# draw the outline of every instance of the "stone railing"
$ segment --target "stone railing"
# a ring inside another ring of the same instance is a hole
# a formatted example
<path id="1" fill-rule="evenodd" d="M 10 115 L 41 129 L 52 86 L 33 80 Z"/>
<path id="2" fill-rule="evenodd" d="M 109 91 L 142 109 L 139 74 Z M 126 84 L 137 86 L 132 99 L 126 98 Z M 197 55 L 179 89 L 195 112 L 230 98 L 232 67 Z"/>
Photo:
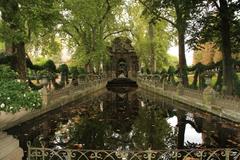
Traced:
<path id="1" fill-rule="evenodd" d="M 71 83 L 63 88 L 58 90 L 48 90 L 45 86 L 41 91 L 43 102 L 43 106 L 46 106 L 51 105 L 57 103 L 59 103 L 59 101 L 62 101 L 62 103 L 65 103 L 73 101 L 83 94 L 86 94 L 86 91 L 87 89 L 90 93 L 91 90 L 95 91 L 98 87 L 103 88 L 103 85 L 105 85 L 108 79 L 105 77 L 95 77 L 95 78 L 83 80 L 78 80 L 78 85 L 72 85 Z"/>
<path id="2" fill-rule="evenodd" d="M 89 79 L 82 80 L 78 80 L 78 83 L 79 82 L 77 86 L 70 84 L 61 89 L 57 90 L 52 89 L 50 90 L 45 87 L 40 90 L 42 97 L 42 108 L 37 110 L 29 111 L 22 109 L 20 111 L 13 114 L 11 113 L 1 112 L 0 110 L 0 131 L 5 130 L 21 123 L 34 118 L 49 111 L 65 105 L 72 102 L 77 100 L 87 95 L 95 92 L 105 87 L 108 79 L 105 75 L 104 77 L 95 76 L 95 78 L 93 77 Z"/>
<path id="3" fill-rule="evenodd" d="M 238 97 L 229 96 L 221 95 L 218 93 L 214 91 L 214 89 L 209 86 L 203 91 L 186 88 L 179 84 L 176 86 L 165 82 L 161 82 L 158 78 L 150 75 L 151 76 L 138 76 L 137 80 L 140 87 L 144 88 L 145 89 L 156 93 L 166 97 L 171 98 L 174 100 L 180 101 L 196 107 L 203 110 L 208 111 L 215 114 L 219 116 L 222 116 L 228 119 L 235 121 L 240 122 L 240 98 Z"/>

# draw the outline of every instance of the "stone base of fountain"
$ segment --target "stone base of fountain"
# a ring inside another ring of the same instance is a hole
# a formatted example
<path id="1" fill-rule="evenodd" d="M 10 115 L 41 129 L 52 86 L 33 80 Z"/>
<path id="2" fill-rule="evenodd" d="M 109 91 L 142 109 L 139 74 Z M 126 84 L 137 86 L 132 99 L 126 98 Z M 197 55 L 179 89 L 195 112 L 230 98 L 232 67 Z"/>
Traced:
<path id="1" fill-rule="evenodd" d="M 108 81 L 107 86 L 106 84 L 107 89 L 114 92 L 123 93 L 131 91 L 136 90 L 136 89 L 138 86 L 136 82 L 137 81 L 134 81 L 128 78 L 116 78 L 110 81 Z"/>

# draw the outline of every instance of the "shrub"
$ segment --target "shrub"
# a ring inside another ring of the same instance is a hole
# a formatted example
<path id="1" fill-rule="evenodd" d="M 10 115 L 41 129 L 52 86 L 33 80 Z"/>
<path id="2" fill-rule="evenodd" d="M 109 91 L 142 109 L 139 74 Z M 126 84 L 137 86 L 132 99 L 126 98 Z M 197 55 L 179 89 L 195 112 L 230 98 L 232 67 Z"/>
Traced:
<path id="1" fill-rule="evenodd" d="M 36 91 L 32 91 L 26 82 L 20 82 L 17 78 L 17 74 L 15 71 L 11 70 L 9 66 L 0 65 L 0 111 L 10 112 L 14 113 L 18 111 L 22 108 L 29 109 L 37 109 L 41 107 L 41 98 L 40 93 Z"/>

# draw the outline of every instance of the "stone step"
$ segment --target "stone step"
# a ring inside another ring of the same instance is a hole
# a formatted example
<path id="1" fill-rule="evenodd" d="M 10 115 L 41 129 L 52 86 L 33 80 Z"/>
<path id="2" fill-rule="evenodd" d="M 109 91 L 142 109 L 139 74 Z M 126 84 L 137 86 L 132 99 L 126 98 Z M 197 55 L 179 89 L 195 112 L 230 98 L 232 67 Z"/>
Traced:
<path id="1" fill-rule="evenodd" d="M 0 132 L 0 139 L 5 138 L 7 135 L 5 132 Z"/>
<path id="2" fill-rule="evenodd" d="M 12 137 L 14 136 L 9 135 L 5 134 L 7 133 L 1 132 L 0 133 L 0 160 L 21 160 L 23 156 L 23 151 L 19 146 L 19 141 L 16 139 Z"/>
<path id="3" fill-rule="evenodd" d="M 1 148 L 0 151 L 0 159 L 1 159 L 10 155 L 15 154 L 14 151 L 19 148 L 20 150 L 19 146 L 19 142 L 17 140 L 13 141 L 13 139 L 11 142 L 6 145 L 6 146 Z"/>
<path id="4" fill-rule="evenodd" d="M 18 148 L 11 153 L 13 154 L 10 154 L 0 160 L 22 160 L 23 155 L 24 157 L 22 149 Z"/>
<path id="5" fill-rule="evenodd" d="M 6 136 L 5 138 L 1 138 L 0 141 L 0 149 L 3 148 L 14 141 L 14 138 L 11 136 Z"/>

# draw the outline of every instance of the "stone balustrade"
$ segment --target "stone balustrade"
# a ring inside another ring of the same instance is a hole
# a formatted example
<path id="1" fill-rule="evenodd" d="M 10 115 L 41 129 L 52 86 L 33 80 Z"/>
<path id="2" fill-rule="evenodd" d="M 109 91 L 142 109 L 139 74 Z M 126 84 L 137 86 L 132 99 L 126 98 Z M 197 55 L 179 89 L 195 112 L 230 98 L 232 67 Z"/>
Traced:
<path id="1" fill-rule="evenodd" d="M 229 96 L 221 95 L 213 90 L 209 85 L 204 91 L 191 89 L 190 88 L 186 88 L 179 84 L 177 86 L 170 84 L 167 83 L 163 81 L 161 82 L 158 78 L 154 78 L 154 76 L 139 76 L 137 80 L 138 82 L 139 87 L 150 91 L 160 95 L 183 103 L 194 107 L 211 113 L 221 117 L 223 117 L 233 121 L 240 122 L 240 98 L 238 97 Z"/>
<path id="2" fill-rule="evenodd" d="M 107 78 L 104 78 L 100 79 L 95 79 L 89 80 L 79 81 L 77 86 L 72 85 L 70 84 L 67 86 L 61 89 L 57 90 L 51 90 L 49 91 L 45 88 L 43 88 L 41 92 L 42 92 L 43 106 L 44 107 L 57 103 L 60 101 L 63 103 L 67 103 L 72 101 L 77 100 L 77 98 L 83 94 L 85 95 L 89 92 L 95 91 L 97 87 L 103 88 L 103 85 L 101 84 L 106 84 L 107 80 Z"/>
<path id="3" fill-rule="evenodd" d="M 8 135 L 2 131 L 17 125 L 28 120 L 30 120 L 47 112 L 77 100 L 82 99 L 87 95 L 95 92 L 105 87 L 108 79 L 105 77 L 93 77 L 93 78 L 80 81 L 77 86 L 72 85 L 70 84 L 62 89 L 56 90 L 49 90 L 45 87 L 41 90 L 42 98 L 42 108 L 38 110 L 28 111 L 23 109 L 18 112 L 14 114 L 12 113 L 0 112 L 0 160 L 21 160 L 23 156 L 23 150 L 19 146 L 19 142 L 10 135 Z"/>
<path id="4" fill-rule="evenodd" d="M 92 79 L 79 81 L 78 85 L 74 86 L 70 84 L 61 89 L 57 90 L 51 89 L 53 90 L 49 90 L 45 87 L 40 91 L 42 96 L 42 108 L 38 110 L 28 111 L 24 109 L 22 109 L 18 112 L 13 114 L 13 113 L 0 112 L 0 131 L 5 130 L 21 123 L 34 118 L 49 111 L 65 105 L 74 101 L 78 100 L 78 99 L 96 91 L 104 88 L 106 85 L 108 79 L 105 77 L 101 77 L 103 78 Z"/>

